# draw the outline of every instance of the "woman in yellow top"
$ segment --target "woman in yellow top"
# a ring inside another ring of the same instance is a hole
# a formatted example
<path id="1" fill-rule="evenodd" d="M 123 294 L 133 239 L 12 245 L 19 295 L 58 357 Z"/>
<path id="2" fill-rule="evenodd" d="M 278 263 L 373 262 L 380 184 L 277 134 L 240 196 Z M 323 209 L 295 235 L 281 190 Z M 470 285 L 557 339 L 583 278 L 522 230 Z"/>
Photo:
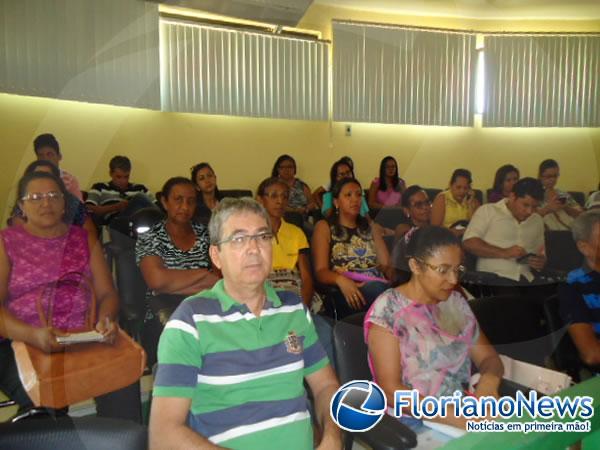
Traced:
<path id="1" fill-rule="evenodd" d="M 274 237 L 273 242 L 273 253 L 272 272 L 268 279 L 274 287 L 296 292 L 303 300 L 308 309 L 311 305 L 314 290 L 309 258 L 309 244 L 303 231 L 298 227 L 285 221 L 283 217 L 289 200 L 289 187 L 282 179 L 273 177 L 262 181 L 257 190 L 257 199 L 265 208 L 269 216 Z"/>
<path id="2" fill-rule="evenodd" d="M 480 205 L 479 201 L 475 198 L 474 193 L 471 188 L 472 179 L 471 172 L 466 169 L 457 169 L 453 172 L 448 189 L 438 194 L 434 200 L 431 213 L 431 224 L 448 228 L 457 236 L 463 235 L 467 225 L 475 211 Z"/>

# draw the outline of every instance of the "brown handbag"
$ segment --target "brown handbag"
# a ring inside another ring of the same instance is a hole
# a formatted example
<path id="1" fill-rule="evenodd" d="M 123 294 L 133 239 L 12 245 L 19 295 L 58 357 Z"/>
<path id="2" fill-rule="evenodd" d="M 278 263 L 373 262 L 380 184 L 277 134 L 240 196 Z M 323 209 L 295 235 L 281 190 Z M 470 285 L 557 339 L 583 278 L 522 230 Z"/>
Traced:
<path id="1" fill-rule="evenodd" d="M 35 406 L 43 406 L 57 409 L 123 388 L 135 382 L 142 376 L 146 362 L 145 352 L 137 343 L 122 330 L 118 330 L 113 344 L 102 343 L 66 344 L 63 352 L 47 353 L 26 343 L 13 341 L 12 345 L 19 372 L 20 380 Z M 96 312 L 96 301 L 92 285 L 83 274 L 76 274 L 83 282 L 84 288 L 90 292 L 91 302 L 87 322 L 87 330 L 93 329 Z M 42 298 L 49 290 L 55 290 L 56 286 L 44 288 L 38 300 L 38 312 L 42 324 L 52 324 L 53 294 L 50 298 L 46 315 L 42 309 Z M 68 274 L 71 280 L 59 280 L 58 285 L 65 282 L 73 283 L 72 274 Z"/>

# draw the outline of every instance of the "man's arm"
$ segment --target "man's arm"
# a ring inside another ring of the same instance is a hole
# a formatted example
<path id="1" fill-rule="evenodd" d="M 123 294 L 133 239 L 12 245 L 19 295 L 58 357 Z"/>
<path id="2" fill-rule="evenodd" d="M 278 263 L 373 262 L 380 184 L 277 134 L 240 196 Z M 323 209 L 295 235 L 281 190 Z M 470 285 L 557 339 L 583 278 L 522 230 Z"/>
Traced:
<path id="1" fill-rule="evenodd" d="M 495 258 L 509 259 L 512 258 L 518 258 L 527 254 L 526 250 L 520 246 L 513 246 L 506 248 L 501 248 L 490 244 L 478 237 L 472 237 L 463 241 L 463 245 L 466 250 L 478 257 Z"/>
<path id="2" fill-rule="evenodd" d="M 600 365 L 600 341 L 596 336 L 592 324 L 588 323 L 574 323 L 568 327 L 569 334 L 573 340 L 582 360 L 586 365 L 593 366 Z"/>
<path id="3" fill-rule="evenodd" d="M 223 447 L 216 446 L 203 436 L 190 429 L 186 424 L 187 417 L 190 409 L 191 402 L 191 398 L 157 397 L 153 397 L 149 426 L 149 450 L 168 450 L 189 449 L 206 450 L 223 449 Z"/>
<path id="4" fill-rule="evenodd" d="M 339 428 L 335 425 L 330 416 L 329 412 L 331 399 L 339 387 L 339 383 L 331 366 L 328 365 L 305 377 L 314 395 L 315 408 L 315 412 L 319 423 L 323 429 L 323 437 L 316 450 L 335 449 L 342 449 L 341 433 Z"/>

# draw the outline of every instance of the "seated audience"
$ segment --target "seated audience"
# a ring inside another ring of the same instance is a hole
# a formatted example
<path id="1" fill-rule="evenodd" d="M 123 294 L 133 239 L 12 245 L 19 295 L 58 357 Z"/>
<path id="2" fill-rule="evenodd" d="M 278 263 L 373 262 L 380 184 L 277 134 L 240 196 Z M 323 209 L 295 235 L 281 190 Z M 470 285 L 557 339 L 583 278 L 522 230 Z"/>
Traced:
<path id="1" fill-rule="evenodd" d="M 197 191 L 197 202 L 194 220 L 200 223 L 207 225 L 210 219 L 212 212 L 223 197 L 219 191 L 217 184 L 217 178 L 215 173 L 211 166 L 206 161 L 193 166 L 191 173 L 191 179 L 194 184 Z"/>
<path id="2" fill-rule="evenodd" d="M 304 216 L 317 207 L 313 202 L 310 189 L 305 182 L 296 177 L 296 161 L 289 155 L 285 154 L 278 157 L 272 169 L 271 177 L 275 177 L 279 178 L 285 182 L 289 189 L 289 196 L 288 205 L 286 211 L 302 214 Z"/>
<path id="3" fill-rule="evenodd" d="M 94 290 L 97 308 L 95 329 L 111 339 L 117 331 L 118 297 L 101 248 L 93 237 L 80 227 L 65 223 L 64 215 L 66 210 L 65 199 L 68 193 L 61 179 L 50 173 L 34 171 L 23 176 L 18 185 L 18 204 L 27 219 L 24 223 L 0 230 L 0 335 L 7 339 L 24 342 L 45 352 L 64 351 L 64 345 L 59 344 L 56 338 L 70 330 L 80 330 L 86 326 L 91 300 L 86 280 L 90 281 Z M 31 402 L 20 381 L 10 340 L 0 340 L 0 389 L 23 408 L 32 407 Z M 86 286 L 78 289 L 78 283 Z"/>
<path id="4" fill-rule="evenodd" d="M 338 318 L 366 309 L 380 293 L 387 289 L 388 283 L 384 276 L 389 277 L 393 275 L 387 248 L 380 233 L 374 232 L 366 219 L 360 215 L 360 206 L 363 199 L 361 185 L 355 178 L 345 178 L 335 183 L 332 192 L 336 211 L 329 219 L 318 221 L 312 237 L 312 248 L 316 278 L 322 284 L 339 288 L 332 295 Z"/>
<path id="5" fill-rule="evenodd" d="M 402 199 L 402 206 L 404 213 L 408 219 L 408 222 L 400 224 L 396 227 L 395 233 L 396 239 L 400 239 L 404 235 L 413 228 L 418 228 L 430 224 L 431 216 L 431 203 L 426 192 L 418 185 L 412 185 L 405 190 Z"/>
<path id="6" fill-rule="evenodd" d="M 515 184 L 509 197 L 498 202 L 485 204 L 476 211 L 463 237 L 463 247 L 477 257 L 477 271 L 494 273 L 499 277 L 507 280 L 509 285 L 519 282 L 529 283 L 535 279 L 531 269 L 537 272 L 542 270 L 546 261 L 544 250 L 544 231 L 543 220 L 536 212 L 537 205 L 543 200 L 543 189 L 540 182 L 532 178 L 522 178 Z"/>
<path id="7" fill-rule="evenodd" d="M 448 227 L 456 236 L 462 236 L 474 212 L 479 206 L 479 202 L 476 198 L 471 188 L 472 180 L 471 172 L 465 169 L 456 169 L 453 173 L 451 177 L 449 189 L 439 193 L 433 201 L 431 217 L 431 225 Z"/>
<path id="8" fill-rule="evenodd" d="M 114 217 L 129 217 L 140 209 L 153 206 L 153 202 L 148 193 L 148 189 L 144 185 L 131 183 L 129 181 L 132 167 L 131 162 L 126 156 L 114 156 L 109 163 L 109 171 L 110 181 L 95 183 L 90 190 L 85 202 L 89 212 L 93 215 L 95 223 L 99 226 L 107 225 Z"/>
<path id="9" fill-rule="evenodd" d="M 274 290 L 266 281 L 272 266 L 272 235 L 268 214 L 255 200 L 226 198 L 216 207 L 209 224 L 211 240 L 210 253 L 213 263 L 223 272 L 223 279 L 209 289 L 185 300 L 174 313 L 162 334 L 159 349 L 159 362 L 154 385 L 149 431 L 149 449 L 225 448 L 250 450 L 279 449 L 311 449 L 315 447 L 303 380 L 313 392 L 315 416 L 323 431 L 318 448 L 341 449 L 341 433 L 330 417 L 330 401 L 339 385 L 300 298 L 294 293 Z"/>
<path id="10" fill-rule="evenodd" d="M 588 365 L 600 367 L 600 305 L 597 300 L 600 293 L 600 211 L 594 210 L 583 213 L 573 222 L 572 229 L 573 237 L 579 250 L 584 255 L 584 262 L 582 267 L 569 273 L 565 284 L 559 286 L 560 314 L 563 322 L 568 325 L 568 331 L 576 347 L 583 362 Z"/>
<path id="11" fill-rule="evenodd" d="M 383 389 L 389 402 L 393 403 L 395 390 L 417 389 L 421 396 L 450 396 L 456 391 L 464 392 L 469 387 L 473 362 L 482 376 L 474 391 L 476 397 L 491 396 L 498 397 L 498 390 L 503 373 L 501 360 L 481 330 L 466 300 L 456 288 L 463 270 L 460 240 L 447 229 L 440 227 L 427 226 L 417 229 L 410 240 L 408 250 L 411 275 L 410 281 L 380 295 L 370 309 L 365 318 L 365 336 L 369 350 L 369 360 L 374 379 Z M 434 420 L 464 429 L 467 419 L 454 417 L 451 411 L 447 417 Z M 418 421 L 402 419 L 419 433 Z"/>
<path id="12" fill-rule="evenodd" d="M 88 217 L 85 206 L 80 200 L 71 193 L 67 191 L 65 198 L 65 211 L 63 219 L 65 223 L 83 227 L 95 236 L 96 232 L 93 222 Z M 60 174 L 59 170 L 54 164 L 49 161 L 43 160 L 36 160 L 29 164 L 25 170 L 24 176 L 34 172 L 44 172 L 53 174 L 56 178 L 60 178 Z M 21 202 L 20 199 L 17 199 L 11 213 L 11 217 L 8 220 L 8 224 L 12 226 L 25 223 L 26 219 L 20 206 Z"/>
<path id="13" fill-rule="evenodd" d="M 557 182 L 560 175 L 559 165 L 555 160 L 547 159 L 540 164 L 538 175 L 544 189 L 544 198 L 538 208 L 538 212 L 544 219 L 544 223 L 547 230 L 569 230 L 574 219 L 584 211 L 581 207 L 572 197 L 568 192 L 562 191 L 556 188 Z"/>
<path id="14" fill-rule="evenodd" d="M 519 180 L 520 176 L 519 170 L 514 166 L 510 164 L 507 164 L 500 167 L 496 172 L 492 189 L 488 196 L 488 203 L 495 203 L 504 198 L 507 198 L 510 194 L 515 183 Z"/>
<path id="15" fill-rule="evenodd" d="M 219 277 L 211 269 L 209 254 L 209 238 L 206 226 L 192 221 L 196 205 L 196 190 L 194 185 L 189 179 L 182 177 L 175 177 L 168 180 L 162 188 L 161 202 L 167 214 L 166 219 L 158 223 L 139 236 L 136 245 L 136 259 L 148 288 L 146 311 L 142 340 L 148 355 L 149 365 L 153 363 L 156 353 L 156 346 L 162 327 L 179 303 L 187 296 L 192 295 L 213 286 Z"/>
<path id="16" fill-rule="evenodd" d="M 368 194 L 368 206 L 372 209 L 379 209 L 387 207 L 401 206 L 402 194 L 406 188 L 404 180 L 399 177 L 397 163 L 395 159 L 391 156 L 387 156 L 381 160 L 379 171 L 379 176 L 372 181 Z"/>
<path id="17" fill-rule="evenodd" d="M 345 159 L 340 159 L 333 164 L 330 170 L 330 182 L 329 184 L 332 188 L 339 181 L 345 178 L 354 178 L 354 173 L 352 168 Z M 332 190 L 329 190 L 323 194 L 321 211 L 324 216 L 327 217 L 333 213 L 334 202 L 333 201 Z M 363 194 L 361 194 L 360 215 L 364 217 L 367 217 L 369 210 L 368 206 Z"/>
<path id="18" fill-rule="evenodd" d="M 37 136 L 34 141 L 34 151 L 38 160 L 44 160 L 49 161 L 55 165 L 60 171 L 60 176 L 68 192 L 70 192 L 81 201 L 83 201 L 83 197 L 81 192 L 79 183 L 76 177 L 59 167 L 60 162 L 62 159 L 59 143 L 53 135 L 49 133 L 45 133 Z"/>

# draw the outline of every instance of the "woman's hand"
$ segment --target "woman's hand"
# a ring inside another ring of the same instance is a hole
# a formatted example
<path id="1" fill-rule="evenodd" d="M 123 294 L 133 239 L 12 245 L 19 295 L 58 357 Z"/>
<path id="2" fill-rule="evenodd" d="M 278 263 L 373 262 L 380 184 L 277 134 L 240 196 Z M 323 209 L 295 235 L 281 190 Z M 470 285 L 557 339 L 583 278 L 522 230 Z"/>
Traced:
<path id="1" fill-rule="evenodd" d="M 360 285 L 342 275 L 338 275 L 336 279 L 336 283 L 339 288 L 348 304 L 352 309 L 359 310 L 363 308 L 367 304 L 359 288 Z"/>
<path id="2" fill-rule="evenodd" d="M 499 397 L 498 389 L 500 381 L 496 376 L 489 374 L 483 374 L 480 379 L 475 390 L 475 396 L 478 398 L 485 396 L 491 396 L 498 399 Z"/>
<path id="3" fill-rule="evenodd" d="M 44 327 L 42 328 L 37 328 L 33 331 L 31 340 L 29 344 L 45 352 L 45 353 L 58 352 L 64 350 L 64 346 L 58 343 L 56 339 L 57 336 L 63 336 L 67 334 L 59 331 L 50 327 Z"/>
<path id="4" fill-rule="evenodd" d="M 116 323 L 111 320 L 109 316 L 101 317 L 95 327 L 96 330 L 104 336 L 104 341 L 111 344 L 113 343 L 117 333 L 118 327 Z"/>

